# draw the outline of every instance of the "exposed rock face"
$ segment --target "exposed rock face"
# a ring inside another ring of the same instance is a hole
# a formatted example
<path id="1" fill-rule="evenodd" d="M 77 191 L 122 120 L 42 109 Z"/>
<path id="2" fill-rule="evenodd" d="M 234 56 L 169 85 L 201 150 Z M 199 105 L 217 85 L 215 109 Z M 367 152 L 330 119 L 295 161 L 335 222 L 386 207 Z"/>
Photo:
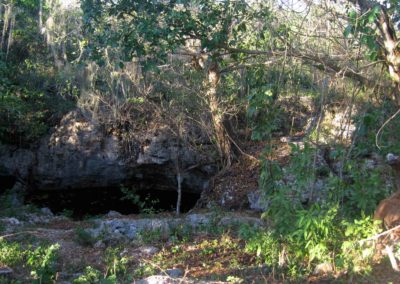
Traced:
<path id="1" fill-rule="evenodd" d="M 3 145 L 0 149 L 0 176 L 16 176 L 27 181 L 35 188 L 42 190 L 62 190 L 88 188 L 118 187 L 122 184 L 129 185 L 133 184 L 146 188 L 174 190 L 176 186 L 175 162 L 179 160 L 183 181 L 183 190 L 199 193 L 208 186 L 208 180 L 216 171 L 215 161 L 211 161 L 193 147 L 181 147 L 167 128 L 162 126 L 139 134 L 127 140 L 118 135 L 108 133 L 93 120 L 84 116 L 78 109 L 67 114 L 51 134 L 41 140 L 37 149 L 33 150 L 12 149 Z M 201 145 L 205 141 L 195 141 Z M 211 148 L 211 144 L 202 147 Z"/>
<path id="2" fill-rule="evenodd" d="M 37 153 L 37 160 L 33 168 L 33 182 L 37 188 L 45 190 L 76 188 L 83 188 L 116 186 L 123 182 L 127 175 L 127 166 L 121 159 L 119 142 L 117 138 L 113 136 L 107 136 L 91 121 L 87 119 L 77 111 L 73 111 L 66 115 L 62 120 L 60 124 L 50 136 L 42 141 Z"/>
<path id="3" fill-rule="evenodd" d="M 29 150 L 25 149 L 19 149 L 14 146 L 10 146 L 0 145 L 0 176 L 6 177 L 11 176 L 18 178 L 27 179 L 29 175 L 29 171 L 34 161 L 35 156 L 33 152 Z"/>

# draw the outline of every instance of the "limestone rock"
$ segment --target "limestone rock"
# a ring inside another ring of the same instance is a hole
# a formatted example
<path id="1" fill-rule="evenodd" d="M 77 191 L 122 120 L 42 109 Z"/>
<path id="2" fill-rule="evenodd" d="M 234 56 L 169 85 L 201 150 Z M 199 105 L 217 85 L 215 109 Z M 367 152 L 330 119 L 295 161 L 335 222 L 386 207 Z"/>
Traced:
<path id="1" fill-rule="evenodd" d="M 173 268 L 175 269 L 167 269 L 165 272 L 167 275 L 173 278 L 175 278 L 182 277 L 184 274 L 183 270 L 178 268 Z"/>
<path id="2" fill-rule="evenodd" d="M 46 207 L 40 209 L 41 213 L 43 213 L 45 215 L 50 216 L 54 216 L 54 215 L 50 209 Z"/>
<path id="3" fill-rule="evenodd" d="M 131 240 L 135 240 L 142 231 L 155 231 L 159 232 L 161 237 L 166 237 L 170 234 L 171 230 L 183 226 L 188 226 L 194 230 L 211 224 L 215 222 L 219 226 L 229 226 L 244 223 L 258 227 L 262 226 L 262 222 L 258 218 L 232 215 L 222 216 L 217 219 L 210 214 L 188 214 L 187 216 L 178 218 L 151 218 L 137 219 L 123 218 L 103 220 L 102 219 L 95 221 L 97 226 L 96 228 L 86 230 L 95 238 L 104 237 L 104 241 L 110 241 L 114 239 L 120 239 L 125 238 Z"/>
<path id="4" fill-rule="evenodd" d="M 14 271 L 10 268 L 6 267 L 0 267 L 0 277 L 4 276 L 8 276 L 12 274 L 13 272 Z"/>
<path id="5" fill-rule="evenodd" d="M 33 151 L 29 149 L 19 149 L 14 146 L 4 145 L 0 145 L 0 176 L 13 176 L 17 178 L 24 179 L 28 179 L 30 170 L 35 159 L 35 155 Z"/>
<path id="6" fill-rule="evenodd" d="M 321 275 L 326 274 L 333 273 L 334 270 L 332 264 L 330 263 L 324 262 L 326 263 L 321 263 L 316 266 L 313 272 L 313 274 L 317 275 Z"/>
<path id="7" fill-rule="evenodd" d="M 263 199 L 262 193 L 258 190 L 258 191 L 251 192 L 247 195 L 250 206 L 250 210 L 251 209 L 258 212 L 262 212 L 266 211 L 268 207 L 268 203 L 267 201 Z"/>
<path id="8" fill-rule="evenodd" d="M 106 215 L 106 217 L 113 218 L 117 218 L 122 216 L 122 214 L 116 211 L 110 210 L 112 211 L 109 211 Z"/>
<path id="9" fill-rule="evenodd" d="M 202 147 L 195 147 L 183 146 L 177 142 L 173 134 L 168 127 L 160 125 L 155 128 L 142 130 L 137 133 L 130 133 L 129 142 L 123 134 L 107 131 L 94 119 L 77 109 L 66 114 L 61 121 L 47 136 L 42 138 L 32 149 L 20 149 L 14 146 L 0 145 L 0 177 L 13 177 L 26 183 L 33 188 L 39 190 L 59 190 L 109 188 L 119 188 L 121 184 L 133 185 L 137 188 L 148 190 L 176 190 L 175 160 L 178 152 L 183 174 L 182 190 L 186 192 L 201 193 L 209 184 L 209 180 L 217 170 L 217 162 L 206 155 L 213 146 L 205 135 L 199 134 L 193 125 L 187 125 L 186 135 L 193 135 L 189 138 Z"/>
<path id="10" fill-rule="evenodd" d="M 183 281 L 182 283 L 180 280 L 171 278 L 168 276 L 158 275 L 155 275 L 151 276 L 141 280 L 133 282 L 132 284 L 169 284 L 188 283 L 190 282 Z"/>
<path id="11" fill-rule="evenodd" d="M 50 136 L 43 139 L 37 153 L 37 161 L 33 169 L 33 173 L 34 183 L 37 188 L 44 190 L 90 188 L 113 186 L 119 185 L 123 181 L 126 176 L 126 169 L 119 156 L 120 148 L 117 137 L 105 135 L 101 128 L 97 126 L 95 122 L 86 118 L 78 111 L 72 111 L 65 116 Z"/>
<path id="12" fill-rule="evenodd" d="M 231 216 L 227 216 L 222 218 L 221 219 L 218 223 L 218 226 L 226 227 L 234 225 L 246 224 L 255 227 L 261 227 L 263 224 L 260 218 L 250 217 L 246 216 L 242 216 L 234 218 L 231 217 Z"/>
<path id="13" fill-rule="evenodd" d="M 0 219 L 0 221 L 6 224 L 12 225 L 14 226 L 18 226 L 22 224 L 19 220 L 13 217 L 8 217 Z"/>
<path id="14" fill-rule="evenodd" d="M 159 252 L 159 249 L 157 247 L 151 246 L 141 246 L 143 247 L 139 247 L 139 251 L 144 254 L 149 255 L 153 255 Z"/>
<path id="15" fill-rule="evenodd" d="M 94 248 L 101 249 L 105 249 L 106 247 L 106 246 L 102 240 L 98 240 L 93 246 Z"/>

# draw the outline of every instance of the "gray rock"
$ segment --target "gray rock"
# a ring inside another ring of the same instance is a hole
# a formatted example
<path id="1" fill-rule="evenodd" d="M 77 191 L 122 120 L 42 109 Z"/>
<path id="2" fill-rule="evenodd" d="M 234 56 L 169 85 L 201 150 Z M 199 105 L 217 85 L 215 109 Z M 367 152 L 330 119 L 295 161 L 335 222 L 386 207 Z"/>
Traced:
<path id="1" fill-rule="evenodd" d="M 386 157 L 387 162 L 392 165 L 393 164 L 400 163 L 400 158 L 399 156 L 392 153 L 388 153 Z"/>
<path id="2" fill-rule="evenodd" d="M 24 205 L 24 194 L 26 191 L 26 184 L 24 184 L 20 182 L 17 181 L 14 185 L 9 192 L 10 195 L 8 199 L 9 205 L 13 207 L 20 207 Z"/>
<path id="3" fill-rule="evenodd" d="M 38 224 L 42 223 L 43 224 L 48 223 L 53 220 L 53 216 L 38 214 L 33 213 L 31 214 L 27 214 L 25 215 L 29 224 Z"/>
<path id="4" fill-rule="evenodd" d="M 100 240 L 96 242 L 93 247 L 98 249 L 102 249 L 106 248 L 106 246 L 102 240 Z"/>
<path id="5" fill-rule="evenodd" d="M 233 225 L 247 224 L 254 227 L 261 227 L 263 224 L 261 220 L 261 219 L 254 217 L 243 216 L 232 218 L 232 216 L 228 216 L 221 218 L 221 219 L 218 223 L 219 226 L 225 227 Z"/>
<path id="6" fill-rule="evenodd" d="M 5 176 L 14 176 L 26 180 L 28 179 L 30 170 L 33 164 L 35 157 L 35 153 L 28 149 L 19 149 L 14 146 L 4 145 L 0 145 L 0 175 Z"/>
<path id="7" fill-rule="evenodd" d="M 378 164 L 376 160 L 372 159 L 365 159 L 364 164 L 365 169 L 370 170 L 371 170 L 377 167 L 377 163 Z"/>
<path id="8" fill-rule="evenodd" d="M 186 223 L 187 223 L 193 227 L 197 227 L 202 225 L 206 225 L 210 223 L 211 219 L 211 218 L 210 214 L 190 214 L 186 216 Z"/>
<path id="9" fill-rule="evenodd" d="M 76 110 L 64 116 L 60 123 L 49 136 L 42 139 L 39 149 L 36 153 L 37 161 L 33 171 L 34 182 L 37 188 L 44 190 L 61 190 L 71 188 L 88 188 L 112 186 L 119 185 L 126 175 L 126 168 L 120 162 L 120 155 L 121 149 L 117 137 L 113 136 L 106 136 L 95 121 L 85 118 L 80 111 Z"/>
<path id="10" fill-rule="evenodd" d="M 151 246 L 141 246 L 143 247 L 139 247 L 139 251 L 144 254 L 149 255 L 153 255 L 159 252 L 160 251 L 157 247 Z"/>
<path id="11" fill-rule="evenodd" d="M 234 199 L 235 192 L 231 192 L 230 190 L 226 190 L 222 195 L 220 202 L 221 206 L 229 208 L 231 204 L 235 202 L 235 197 Z"/>
<path id="12" fill-rule="evenodd" d="M 17 219 L 13 217 L 9 217 L 11 218 L 4 218 L 0 219 L 0 221 L 9 225 L 18 226 L 22 224 L 21 221 L 20 221 Z"/>
<path id="13" fill-rule="evenodd" d="M 257 218 L 232 214 L 222 217 L 216 220 L 212 214 L 188 214 L 187 216 L 178 218 L 152 218 L 136 219 L 124 218 L 100 220 L 95 221 L 98 227 L 86 230 L 95 238 L 101 237 L 104 241 L 123 238 L 133 240 L 137 238 L 140 232 L 147 231 L 156 231 L 160 233 L 162 237 L 167 237 L 170 233 L 171 229 L 177 228 L 179 226 L 188 226 L 195 230 L 203 226 L 211 223 L 217 221 L 219 226 L 227 226 L 239 223 L 248 223 L 255 226 L 262 226 L 261 220 Z"/>
<path id="14" fill-rule="evenodd" d="M 197 151 L 195 147 L 185 147 L 179 146 L 173 133 L 166 126 L 161 126 L 157 129 L 150 129 L 143 133 L 133 134 L 129 141 L 124 141 L 120 135 L 106 133 L 99 122 L 77 109 L 66 114 L 59 123 L 47 136 L 42 138 L 35 149 L 19 149 L 14 146 L 0 145 L 0 176 L 13 176 L 25 182 L 29 181 L 33 187 L 39 190 L 60 190 L 116 187 L 134 181 L 143 189 L 166 190 L 176 190 L 176 180 L 174 164 L 176 154 L 179 150 L 182 168 L 189 169 L 183 175 L 183 187 L 185 191 L 200 193 L 209 186 L 209 180 L 217 170 L 216 161 L 206 155 L 208 148 L 213 148 L 205 134 L 193 125 L 185 125 L 184 132 L 191 136 L 195 142 L 202 146 L 202 151 Z M 126 144 L 130 142 L 128 154 Z M 152 185 L 146 185 L 150 180 Z"/>
<path id="15" fill-rule="evenodd" d="M 48 216 L 54 216 L 54 215 L 50 209 L 46 207 L 42 208 L 39 210 L 44 214 Z"/>
<path id="16" fill-rule="evenodd" d="M 173 268 L 175 269 L 167 269 L 165 272 L 167 275 L 173 278 L 175 278 L 182 277 L 184 274 L 183 270 L 178 268 Z"/>
<path id="17" fill-rule="evenodd" d="M 258 212 L 263 212 L 267 210 L 268 208 L 268 202 L 263 199 L 262 194 L 260 191 L 254 191 L 256 192 L 251 192 L 247 195 L 250 206 L 250 210 L 251 209 Z"/>
<path id="18" fill-rule="evenodd" d="M 3 227 L 5 233 L 8 233 L 15 232 L 15 230 L 19 227 L 23 225 L 23 222 L 22 222 L 17 219 L 13 217 L 9 218 L 0 218 L 0 223 L 1 227 Z"/>
<path id="19" fill-rule="evenodd" d="M 158 275 L 154 275 L 152 276 L 151 276 L 141 280 L 133 282 L 133 284 L 176 284 L 180 283 L 184 284 L 185 283 L 190 283 L 186 281 L 181 282 L 181 281 L 177 279 L 173 279 L 168 276 Z"/>
<path id="20" fill-rule="evenodd" d="M 109 211 L 106 215 L 106 217 L 113 218 L 121 217 L 122 215 L 122 214 L 116 211 L 110 210 L 112 211 Z"/>
<path id="21" fill-rule="evenodd" d="M 133 225 L 134 226 L 129 225 L 125 231 L 125 234 L 127 238 L 131 240 L 137 237 L 138 232 L 138 228 L 137 227 Z"/>
<path id="22" fill-rule="evenodd" d="M 10 268 L 6 267 L 0 267 L 0 276 L 8 276 L 12 274 L 13 272 L 14 271 Z"/>
<path id="23" fill-rule="evenodd" d="M 329 263 L 325 262 L 325 263 L 318 264 L 315 268 L 313 272 L 314 275 L 321 275 L 326 274 L 333 273 L 334 269 L 331 263 Z"/>

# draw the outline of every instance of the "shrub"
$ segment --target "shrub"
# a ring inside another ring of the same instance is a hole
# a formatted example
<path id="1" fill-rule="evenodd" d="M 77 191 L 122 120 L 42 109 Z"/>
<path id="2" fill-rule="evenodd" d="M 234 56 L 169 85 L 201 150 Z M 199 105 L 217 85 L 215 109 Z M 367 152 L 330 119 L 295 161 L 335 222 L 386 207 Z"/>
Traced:
<path id="1" fill-rule="evenodd" d="M 96 241 L 96 239 L 88 232 L 82 228 L 79 227 L 75 229 L 75 241 L 79 244 L 83 246 L 93 246 Z"/>
<path id="2" fill-rule="evenodd" d="M 100 281 L 101 276 L 101 272 L 95 269 L 90 266 L 86 266 L 84 274 L 73 280 L 73 283 L 76 284 L 92 284 L 99 283 Z"/>
<path id="3" fill-rule="evenodd" d="M 106 265 L 106 271 L 105 275 L 107 276 L 108 274 L 108 279 L 115 279 L 118 277 L 116 276 L 124 277 L 127 271 L 127 266 L 129 261 L 128 257 L 123 256 L 123 252 L 121 248 L 119 247 L 110 247 L 106 249 L 104 256 L 104 261 Z"/>
<path id="4" fill-rule="evenodd" d="M 363 161 L 348 159 L 343 166 L 343 176 L 337 176 L 332 172 L 325 178 L 324 187 L 319 190 L 328 193 L 318 200 L 312 200 L 312 205 L 302 201 L 303 195 L 309 191 L 309 187 L 318 175 L 312 163 L 316 150 L 305 144 L 304 149 L 292 147 L 292 159 L 284 170 L 275 162 L 265 160 L 262 165 L 260 184 L 268 199 L 268 210 L 264 213 L 264 217 L 268 217 L 273 226 L 267 231 L 258 232 L 253 236 L 247 234 L 247 244 L 246 249 L 257 254 L 259 258 L 269 265 L 283 269 L 292 276 L 297 276 L 311 273 L 318 264 L 325 263 L 330 263 L 333 267 L 353 273 L 367 272 L 370 270 L 372 258 L 375 253 L 373 244 L 359 243 L 359 240 L 364 239 L 377 233 L 380 229 L 370 216 L 377 204 L 387 193 L 388 189 L 384 182 L 382 168 L 376 167 L 371 169 L 363 165 Z M 285 182 L 282 178 L 283 174 L 290 175 L 295 182 Z"/>
<path id="5" fill-rule="evenodd" d="M 23 261 L 24 257 L 24 252 L 21 248 L 19 244 L 15 243 L 11 243 L 4 240 L 4 239 L 0 238 L 0 264 L 8 266 L 13 266 L 19 264 Z"/>
<path id="6" fill-rule="evenodd" d="M 33 251 L 28 252 L 27 257 L 27 263 L 31 269 L 31 274 L 34 279 L 34 283 L 53 283 L 55 278 L 56 270 L 57 252 L 60 248 L 59 244 L 53 244 L 47 247 L 40 246 Z"/>

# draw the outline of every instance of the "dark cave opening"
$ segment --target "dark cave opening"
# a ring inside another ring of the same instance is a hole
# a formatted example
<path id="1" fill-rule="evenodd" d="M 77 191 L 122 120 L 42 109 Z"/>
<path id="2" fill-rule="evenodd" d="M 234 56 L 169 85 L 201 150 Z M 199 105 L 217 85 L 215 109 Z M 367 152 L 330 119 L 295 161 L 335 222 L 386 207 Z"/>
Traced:
<path id="1" fill-rule="evenodd" d="M 120 188 L 115 187 L 109 188 L 72 189 L 63 191 L 45 191 L 35 190 L 28 193 L 25 200 L 27 204 L 32 204 L 39 207 L 48 207 L 54 214 L 65 214 L 70 216 L 75 219 L 80 219 L 97 215 L 106 214 L 111 210 L 116 211 L 122 214 L 157 213 L 164 212 L 172 212 L 176 211 L 177 192 L 165 190 L 142 190 L 128 191 L 128 194 L 122 192 Z M 182 196 L 181 213 L 187 212 L 195 206 L 201 194 L 182 192 Z M 130 194 L 132 198 L 125 198 Z"/>
<path id="2" fill-rule="evenodd" d="M 8 190 L 13 188 L 13 187 L 16 182 L 16 178 L 13 176 L 0 176 L 0 194 L 1 194 Z"/>

